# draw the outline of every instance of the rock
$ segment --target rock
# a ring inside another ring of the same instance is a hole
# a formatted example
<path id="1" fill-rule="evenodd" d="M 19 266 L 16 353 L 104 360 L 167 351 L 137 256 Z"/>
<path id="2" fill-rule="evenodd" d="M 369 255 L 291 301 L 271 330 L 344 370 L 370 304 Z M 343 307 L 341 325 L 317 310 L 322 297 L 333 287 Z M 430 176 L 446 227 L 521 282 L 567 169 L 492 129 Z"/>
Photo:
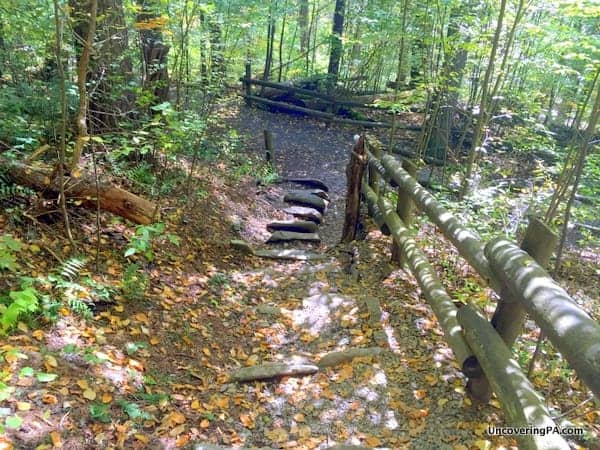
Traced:
<path id="1" fill-rule="evenodd" d="M 267 241 L 267 243 L 285 242 L 290 241 L 297 240 L 311 242 L 320 242 L 320 238 L 318 234 L 314 233 L 302 233 L 287 231 L 274 231 L 270 237 Z"/>
<path id="2" fill-rule="evenodd" d="M 317 364 L 320 369 L 334 366 L 351 361 L 355 358 L 364 357 L 373 357 L 382 354 L 385 350 L 379 347 L 372 347 L 368 348 L 362 348 L 350 349 L 338 352 L 334 352 L 324 355 Z"/>
<path id="3" fill-rule="evenodd" d="M 291 191 L 286 193 L 283 200 L 288 203 L 297 204 L 310 207 L 317 209 L 320 213 L 324 212 L 327 206 L 328 202 L 322 198 L 316 195 L 312 194 L 307 191 Z"/>
<path id="4" fill-rule="evenodd" d="M 230 381 L 234 381 L 239 382 L 259 380 L 276 378 L 286 376 L 302 376 L 316 373 L 320 369 L 316 365 L 303 363 L 289 362 L 274 362 L 255 366 L 241 368 L 231 374 Z"/>
<path id="5" fill-rule="evenodd" d="M 294 206 L 283 209 L 284 212 L 292 215 L 298 217 L 312 221 L 318 224 L 322 222 L 323 217 L 321 213 L 317 210 L 313 208 L 298 206 Z"/>
<path id="6" fill-rule="evenodd" d="M 267 225 L 267 230 L 272 232 L 277 230 L 299 232 L 312 233 L 317 231 L 317 225 L 315 222 L 308 220 L 288 220 L 286 221 L 276 221 L 272 222 Z"/>
<path id="7" fill-rule="evenodd" d="M 280 308 L 274 306 L 268 305 L 263 305 L 258 305 L 256 308 L 256 312 L 261 314 L 273 316 L 280 316 L 282 313 Z"/>
<path id="8" fill-rule="evenodd" d="M 239 240 L 235 239 L 230 241 L 230 244 L 234 249 L 239 250 L 245 253 L 252 254 L 254 253 L 254 250 L 250 244 L 243 240 Z"/>

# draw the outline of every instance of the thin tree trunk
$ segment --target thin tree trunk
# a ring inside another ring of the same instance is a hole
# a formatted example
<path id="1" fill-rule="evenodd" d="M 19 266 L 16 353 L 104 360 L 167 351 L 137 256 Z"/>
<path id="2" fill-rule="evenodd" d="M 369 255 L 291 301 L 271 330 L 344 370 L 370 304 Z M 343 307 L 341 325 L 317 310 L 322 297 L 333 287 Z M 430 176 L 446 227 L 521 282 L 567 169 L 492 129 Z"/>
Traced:
<path id="1" fill-rule="evenodd" d="M 483 133 L 488 121 L 488 113 L 487 109 L 489 86 L 494 68 L 495 60 L 500 40 L 507 0 L 501 0 L 500 8 L 497 25 L 493 40 L 487 68 L 482 86 L 482 90 L 480 102 L 480 109 L 478 119 L 475 127 L 470 151 L 469 152 L 467 164 L 461 192 L 461 198 L 463 198 L 469 193 L 474 163 L 476 158 L 477 152 L 482 142 Z"/>
<path id="2" fill-rule="evenodd" d="M 309 48 L 310 32 L 308 28 L 309 1 L 307 0 L 300 0 L 299 3 L 298 24 L 298 28 L 300 29 L 300 52 L 303 54 L 308 51 Z"/>
<path id="3" fill-rule="evenodd" d="M 285 33 L 286 20 L 287 0 L 286 0 L 284 4 L 284 9 L 283 7 L 284 14 L 282 19 L 282 23 L 279 42 L 278 55 L 279 60 L 278 77 L 278 82 L 281 82 L 283 65 L 283 45 Z"/>
<path id="4" fill-rule="evenodd" d="M 328 69 L 328 74 L 333 85 L 337 81 L 343 49 L 342 40 L 342 36 L 344 28 L 345 6 L 345 0 L 336 0 L 335 5 L 333 20 L 331 43 L 330 55 Z"/>
<path id="5" fill-rule="evenodd" d="M 68 239 L 74 248 L 75 246 L 71 230 L 69 217 L 66 205 L 64 182 L 64 173 L 66 166 L 66 135 L 67 107 L 66 86 L 64 68 L 62 58 L 62 42 L 63 30 L 58 0 L 53 0 L 56 33 L 55 42 L 55 51 L 57 63 L 57 70 L 59 79 L 60 93 L 61 120 L 60 131 L 60 139 L 58 152 L 59 162 L 58 172 L 59 192 L 59 203 L 63 218 Z"/>
<path id="6" fill-rule="evenodd" d="M 84 43 L 77 65 L 77 82 L 79 98 L 78 112 L 76 118 L 77 135 L 73 151 L 73 156 L 71 164 L 71 171 L 75 171 L 78 168 L 85 144 L 89 139 L 87 127 L 88 111 L 89 99 L 86 85 L 88 73 L 89 62 L 96 30 L 97 0 L 90 0 L 89 7 L 89 19 L 86 27 L 80 28 L 86 30 L 86 36 L 78 36 Z"/>
<path id="7" fill-rule="evenodd" d="M 585 166 L 585 162 L 592 138 L 595 132 L 596 126 L 598 122 L 600 114 L 600 84 L 597 88 L 595 101 L 588 123 L 586 130 L 583 136 L 575 169 L 575 177 L 572 189 L 565 210 L 561 234 L 561 238 L 557 252 L 555 272 L 559 272 L 562 262 L 562 256 L 568 232 L 568 226 L 573 202 L 575 198 L 583 170 Z M 596 78 L 597 79 L 600 70 L 598 68 Z"/>

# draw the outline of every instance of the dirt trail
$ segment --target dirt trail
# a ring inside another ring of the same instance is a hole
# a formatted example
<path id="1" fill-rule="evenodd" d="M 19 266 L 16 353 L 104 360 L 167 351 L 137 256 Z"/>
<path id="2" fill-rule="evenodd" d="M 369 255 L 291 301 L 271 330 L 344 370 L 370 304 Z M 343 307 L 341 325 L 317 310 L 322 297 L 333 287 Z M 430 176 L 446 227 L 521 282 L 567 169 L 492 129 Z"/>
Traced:
<path id="1" fill-rule="evenodd" d="M 360 259 L 355 273 L 347 273 L 348 247 L 336 245 L 342 227 L 345 184 L 344 170 L 354 133 L 349 128 L 327 127 L 318 122 L 241 106 L 230 122 L 243 136 L 244 141 L 254 152 L 263 153 L 262 129 L 274 132 L 277 152 L 277 169 L 282 176 L 303 176 L 320 179 L 329 185 L 332 204 L 319 231 L 323 236 L 327 261 L 284 263 L 263 260 L 255 263 L 252 270 L 240 270 L 231 277 L 251 288 L 245 295 L 254 300 L 243 321 L 251 326 L 240 329 L 238 336 L 253 349 L 246 354 L 236 353 L 237 364 L 242 367 L 272 362 L 297 362 L 318 364 L 325 355 L 350 349 L 362 349 L 372 355 L 339 362 L 312 375 L 246 383 L 230 383 L 223 387 L 229 395 L 255 406 L 252 412 L 240 416 L 239 433 L 246 447 L 311 449 L 326 449 L 336 444 L 359 445 L 366 448 L 459 449 L 475 448 L 489 423 L 498 423 L 501 413 L 492 407 L 474 409 L 464 397 L 464 380 L 445 343 L 430 308 L 423 303 L 414 280 L 387 263 L 389 241 L 378 232 L 371 232 L 366 239 L 353 245 Z M 275 207 L 282 188 L 274 187 L 269 192 L 270 206 Z M 508 444 L 503 440 L 494 440 L 496 444 Z M 259 215 L 266 224 L 264 212 Z"/>

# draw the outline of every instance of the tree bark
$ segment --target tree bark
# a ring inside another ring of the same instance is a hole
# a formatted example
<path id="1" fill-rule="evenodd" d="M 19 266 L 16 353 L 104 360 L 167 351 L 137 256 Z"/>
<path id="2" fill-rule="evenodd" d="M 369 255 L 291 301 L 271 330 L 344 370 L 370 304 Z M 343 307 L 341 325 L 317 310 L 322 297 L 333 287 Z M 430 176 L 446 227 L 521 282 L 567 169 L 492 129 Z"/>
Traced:
<path id="1" fill-rule="evenodd" d="M 344 28 L 345 6 L 345 0 L 336 0 L 335 5 L 333 20 L 330 55 L 328 69 L 328 75 L 329 73 L 331 83 L 334 84 L 337 80 L 339 72 L 341 58 L 343 49 L 342 40 L 342 36 Z"/>
<path id="2" fill-rule="evenodd" d="M 167 100 L 169 91 L 168 60 L 168 54 L 170 47 L 163 42 L 162 31 L 164 24 L 162 19 L 156 11 L 156 7 L 153 0 L 138 0 L 138 4 L 141 9 L 137 17 L 137 27 L 139 31 L 141 45 L 143 64 L 142 72 L 143 84 L 144 89 L 154 95 L 154 100 L 151 104 L 158 104 Z"/>
<path id="3" fill-rule="evenodd" d="M 308 0 L 299 0 L 298 25 L 299 30 L 300 28 L 300 52 L 303 54 L 308 51 L 309 45 L 309 32 L 308 28 L 309 16 L 309 4 Z"/>
<path id="4" fill-rule="evenodd" d="M 471 185 L 471 180 L 473 168 L 478 150 L 482 142 L 483 132 L 488 120 L 488 94 L 490 90 L 490 86 L 491 78 L 494 68 L 496 56 L 500 41 L 500 37 L 502 29 L 507 0 L 501 0 L 500 9 L 495 32 L 489 57 L 488 65 L 485 73 L 484 80 L 481 87 L 482 91 L 480 102 L 480 107 L 478 119 L 475 127 L 473 139 L 470 149 L 461 191 L 461 197 L 465 197 L 469 192 Z"/>
<path id="5" fill-rule="evenodd" d="M 89 102 L 87 88 L 88 73 L 89 63 L 95 36 L 98 0 L 90 0 L 83 8 L 80 2 L 74 2 L 80 9 L 76 9 L 75 18 L 76 16 L 75 37 L 76 41 L 83 42 L 77 64 L 77 83 L 79 99 L 78 111 L 76 117 L 77 134 L 73 151 L 73 156 L 71 164 L 71 170 L 77 169 L 83 152 L 83 148 L 89 139 L 87 124 Z M 83 19 L 89 17 L 89 19 Z"/>
<path id="6" fill-rule="evenodd" d="M 153 222 L 156 209 L 155 204 L 121 188 L 108 181 L 100 181 L 97 189 L 95 177 L 85 174 L 78 178 L 65 178 L 64 191 L 64 197 L 82 201 L 84 206 L 96 210 L 96 194 L 98 194 L 100 208 L 140 224 L 148 224 Z M 51 195 L 58 195 L 61 189 L 58 177 L 54 179 L 52 171 L 48 167 L 29 166 L 21 162 L 8 159 L 0 156 L 0 165 L 14 182 Z"/>

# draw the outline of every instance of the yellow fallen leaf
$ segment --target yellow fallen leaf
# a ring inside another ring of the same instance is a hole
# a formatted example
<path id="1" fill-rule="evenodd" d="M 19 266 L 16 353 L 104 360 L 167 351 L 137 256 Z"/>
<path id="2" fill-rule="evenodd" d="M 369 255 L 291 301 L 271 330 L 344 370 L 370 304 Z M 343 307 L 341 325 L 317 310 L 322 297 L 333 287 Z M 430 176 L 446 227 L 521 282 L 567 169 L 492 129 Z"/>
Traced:
<path id="1" fill-rule="evenodd" d="M 185 425 L 183 424 L 174 428 L 169 432 L 169 436 L 174 437 L 179 435 L 185 432 Z"/>
<path id="2" fill-rule="evenodd" d="M 175 443 L 176 447 L 179 448 L 183 447 L 184 446 L 189 442 L 190 438 L 190 436 L 188 435 L 184 435 L 179 437 L 178 437 Z"/>
<path id="3" fill-rule="evenodd" d="M 209 427 L 210 426 L 210 422 L 206 419 L 202 419 L 199 424 L 200 428 L 205 429 Z"/>
<path id="4" fill-rule="evenodd" d="M 305 418 L 304 414 L 300 413 L 298 413 L 294 415 L 293 418 L 296 422 L 301 422 L 299 423 L 305 422 Z"/>
<path id="5" fill-rule="evenodd" d="M 36 330 L 32 332 L 32 335 L 36 340 L 41 341 L 44 337 L 44 331 L 40 330 Z"/>
<path id="6" fill-rule="evenodd" d="M 253 366 L 257 365 L 258 361 L 258 355 L 255 354 L 247 358 L 245 362 L 246 366 Z"/>
<path id="7" fill-rule="evenodd" d="M 31 409 L 31 404 L 27 402 L 20 402 L 20 401 L 16 403 L 17 409 L 17 410 L 22 411 L 27 411 Z"/>
<path id="8" fill-rule="evenodd" d="M 189 407 L 194 410 L 199 410 L 201 407 L 200 403 L 197 399 L 193 400 Z"/>
<path id="9" fill-rule="evenodd" d="M 381 442 L 377 437 L 373 436 L 370 436 L 365 439 L 365 442 L 368 446 L 373 447 L 379 446 Z"/>
<path id="10" fill-rule="evenodd" d="M 437 405 L 440 407 L 442 407 L 447 404 L 449 400 L 445 398 L 442 398 L 437 401 Z"/>
<path id="11" fill-rule="evenodd" d="M 246 428 L 253 429 L 255 425 L 254 420 L 250 415 L 245 413 L 241 413 L 239 417 L 240 417 L 240 421 Z"/>
<path id="12" fill-rule="evenodd" d="M 81 388 L 79 389 L 85 390 L 89 388 L 89 384 L 87 380 L 83 379 L 80 379 L 76 381 L 76 384 Z"/>
<path id="13" fill-rule="evenodd" d="M 488 440 L 478 440 L 473 444 L 480 450 L 487 450 L 491 449 L 491 442 Z"/>
<path id="14" fill-rule="evenodd" d="M 50 368 L 56 368 L 58 365 L 57 361 L 55 357 L 51 355 L 46 355 L 44 359 L 45 359 L 45 363 L 47 370 L 50 370 Z"/>
<path id="15" fill-rule="evenodd" d="M 89 389 L 84 390 L 83 394 L 83 397 L 91 401 L 95 400 L 97 395 L 95 391 L 91 389 L 87 388 Z"/>
<path id="16" fill-rule="evenodd" d="M 29 329 L 26 323 L 20 321 L 19 323 L 18 321 L 17 327 L 19 330 L 25 333 L 29 332 Z"/>
<path id="17" fill-rule="evenodd" d="M 275 428 L 275 429 L 268 431 L 265 432 L 265 436 L 266 436 L 271 440 L 278 443 L 287 442 L 288 440 L 288 434 L 284 429 L 280 428 Z"/>
<path id="18" fill-rule="evenodd" d="M 44 394 L 42 397 L 42 402 L 45 404 L 55 404 L 58 402 L 57 397 L 51 394 Z"/>
<path id="19" fill-rule="evenodd" d="M 114 307 L 114 310 L 119 313 L 123 312 L 124 310 L 124 306 L 122 305 L 118 305 Z"/>
<path id="20" fill-rule="evenodd" d="M 134 435 L 135 439 L 145 444 L 147 444 L 149 441 L 150 440 L 148 436 L 144 434 L 139 433 Z"/>
<path id="21" fill-rule="evenodd" d="M 152 345 L 156 345 L 160 343 L 162 341 L 156 337 L 154 337 L 150 339 L 150 344 Z"/>
<path id="22" fill-rule="evenodd" d="M 51 440 L 54 447 L 58 448 L 62 448 L 63 444 L 62 443 L 60 434 L 56 431 L 52 431 L 50 434 Z"/>
<path id="23" fill-rule="evenodd" d="M 216 399 L 214 403 L 215 403 L 216 406 L 222 409 L 227 409 L 229 406 L 229 398 L 224 396 L 221 396 Z"/>
<path id="24" fill-rule="evenodd" d="M 173 412 L 168 416 L 169 418 L 169 422 L 173 424 L 181 424 L 185 423 L 186 419 L 184 415 L 181 413 L 177 412 Z"/>
<path id="25" fill-rule="evenodd" d="M 211 352 L 209 348 L 205 347 L 203 347 L 202 352 L 207 356 L 211 356 Z"/>
<path id="26" fill-rule="evenodd" d="M 101 399 L 103 403 L 107 404 L 111 402 L 113 397 L 112 396 L 110 393 L 103 393 Z"/>

